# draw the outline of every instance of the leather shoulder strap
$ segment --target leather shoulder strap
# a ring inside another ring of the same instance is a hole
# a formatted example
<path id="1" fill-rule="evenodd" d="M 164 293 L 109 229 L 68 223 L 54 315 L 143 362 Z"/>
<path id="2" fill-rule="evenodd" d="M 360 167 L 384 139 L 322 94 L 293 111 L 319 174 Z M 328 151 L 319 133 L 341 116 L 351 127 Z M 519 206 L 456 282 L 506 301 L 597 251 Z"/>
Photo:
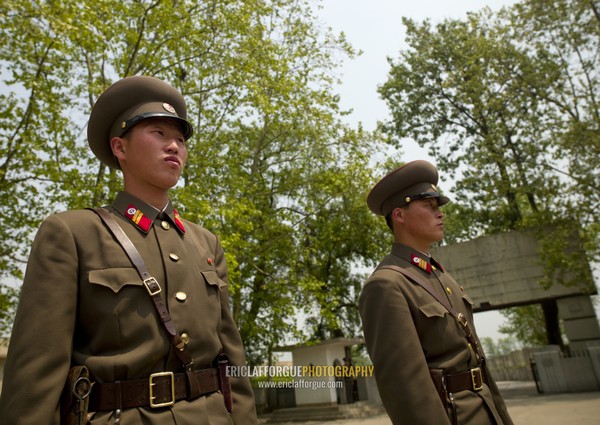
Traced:
<path id="1" fill-rule="evenodd" d="M 439 293 L 435 291 L 431 285 L 420 276 L 413 269 L 406 269 L 393 265 L 388 265 L 378 268 L 381 269 L 389 269 L 400 273 L 410 280 L 423 288 L 448 310 L 458 323 L 475 352 L 479 361 L 484 359 L 483 353 L 473 333 L 465 316 L 454 309 L 446 299 L 439 295 Z"/>
<path id="2" fill-rule="evenodd" d="M 107 210 L 103 208 L 94 208 L 93 211 L 97 213 L 127 254 L 143 280 L 145 281 L 151 277 L 141 256 L 136 248 L 129 238 L 118 224 Z M 161 289 L 157 281 L 156 283 L 157 287 L 151 288 L 155 291 Z M 147 289 L 151 290 L 147 285 Z"/>
<path id="3" fill-rule="evenodd" d="M 430 294 L 448 310 L 455 318 L 459 315 L 448 302 L 447 300 L 440 296 L 438 292 L 435 291 L 431 285 L 427 282 L 413 270 L 409 269 L 404 269 L 400 267 L 393 265 L 389 265 L 378 268 L 381 269 L 390 269 L 399 272 L 410 280 L 416 283 L 424 289 Z"/>
<path id="4" fill-rule="evenodd" d="M 170 338 L 171 342 L 175 348 L 175 352 L 182 362 L 187 370 L 193 368 L 193 360 L 191 355 L 185 348 L 185 344 L 177 332 L 173 321 L 160 295 L 162 290 L 157 280 L 151 276 L 140 253 L 132 242 L 112 216 L 106 209 L 100 207 L 92 209 L 102 220 L 112 234 L 122 247 L 134 265 L 143 281 L 144 285 L 152 300 L 155 308 Z"/>

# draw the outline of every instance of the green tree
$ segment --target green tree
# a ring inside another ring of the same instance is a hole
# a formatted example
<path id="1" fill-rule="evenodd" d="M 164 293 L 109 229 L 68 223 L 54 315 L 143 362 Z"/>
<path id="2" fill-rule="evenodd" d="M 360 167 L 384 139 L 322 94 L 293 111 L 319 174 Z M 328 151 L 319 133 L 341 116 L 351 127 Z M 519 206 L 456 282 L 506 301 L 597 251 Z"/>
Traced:
<path id="1" fill-rule="evenodd" d="M 533 79 L 529 81 L 533 93 L 540 98 L 546 109 L 548 134 L 553 139 L 551 160 L 543 163 L 543 167 L 567 180 L 566 192 L 556 197 L 555 221 L 577 223 L 581 230 L 579 234 L 584 246 L 583 258 L 593 261 L 598 261 L 598 226 L 594 211 L 600 199 L 600 174 L 596 165 L 600 152 L 600 102 L 598 89 L 600 80 L 600 8 L 595 0 L 544 0 L 540 1 L 525 1 L 516 5 L 509 15 L 515 29 L 515 39 L 531 48 L 530 52 L 542 67 L 555 68 L 557 75 L 551 85 L 541 88 L 543 83 Z M 567 241 L 563 224 L 562 235 L 543 239 L 543 254 L 549 270 L 555 274 L 566 270 L 581 269 L 581 251 L 571 258 L 561 255 L 565 244 L 557 243 L 561 236 Z M 556 330 L 559 325 L 556 314 L 548 308 L 543 309 L 543 316 L 537 314 L 534 306 L 508 310 L 509 328 L 504 330 L 523 335 L 531 334 L 530 321 L 541 317 L 546 323 L 551 322 Z M 543 340 L 540 335 L 531 335 L 531 340 L 539 342 Z"/>
<path id="2" fill-rule="evenodd" d="M 0 286 L 0 339 L 10 334 L 10 328 L 15 311 L 15 307 L 18 300 L 18 292 L 16 288 L 9 286 Z M 2 344 L 0 340 L 0 347 Z"/>
<path id="3" fill-rule="evenodd" d="M 481 339 L 481 343 L 487 356 L 490 357 L 504 355 L 509 354 L 515 350 L 519 349 L 519 344 L 517 338 L 513 336 L 509 336 L 511 337 L 501 338 L 495 341 L 489 337 L 485 337 Z M 503 332 L 513 334 L 512 329 L 507 329 L 503 328 Z M 530 336 L 528 334 L 527 336 L 523 336 L 524 340 L 530 340 Z M 542 325 L 542 335 L 545 331 Z M 540 325 L 537 322 L 536 325 Z"/>
<path id="4" fill-rule="evenodd" d="M 286 0 L 132 1 L 22 1 L 3 1 L 0 5 L 0 29 L 4 42 L 0 49 L 4 107 L 0 113 L 1 202 L 0 223 L 12 232 L 2 237 L 3 262 L 0 266 L 0 275 L 20 278 L 27 255 L 29 242 L 40 220 L 49 213 L 66 208 L 78 208 L 109 202 L 119 184 L 119 175 L 103 166 L 91 156 L 85 140 L 85 119 L 101 91 L 120 77 L 138 74 L 158 76 L 170 82 L 185 95 L 196 131 L 189 143 L 190 156 L 183 179 L 173 195 L 185 218 L 202 224 L 219 235 L 226 250 L 229 267 L 232 309 L 253 363 L 271 358 L 273 349 L 290 338 L 303 339 L 346 332 L 349 336 L 357 330 L 356 300 L 359 278 L 353 268 L 371 262 L 380 254 L 372 233 L 360 233 L 360 227 L 383 228 L 367 213 L 363 192 L 349 187 L 369 188 L 373 168 L 368 161 L 381 137 L 343 125 L 337 97 L 332 90 L 339 59 L 356 54 L 343 38 L 317 28 L 310 1 Z M 295 314 L 302 313 L 309 324 L 320 322 L 321 328 L 305 332 L 296 325 Z M 336 230 L 334 223 L 345 224 Z"/>
<path id="5" fill-rule="evenodd" d="M 553 163 L 544 163 L 545 166 L 568 177 L 570 185 L 577 187 L 576 200 L 582 211 L 575 214 L 585 227 L 597 221 L 592 213 L 600 200 L 600 176 L 596 162 L 600 154 L 600 95 L 599 90 L 600 74 L 600 6 L 596 0 L 546 0 L 536 1 L 528 0 L 516 5 L 509 15 L 515 29 L 515 36 L 518 42 L 525 44 L 541 66 L 554 68 L 557 75 L 552 84 L 544 90 L 539 90 L 543 83 L 532 79 L 529 84 L 546 107 L 549 124 L 547 137 L 554 139 Z M 564 209 L 575 199 L 557 199 Z"/>
<path id="6" fill-rule="evenodd" d="M 591 156 L 597 158 L 598 124 L 594 117 L 596 113 L 598 48 L 597 27 L 590 29 L 597 20 L 592 2 L 565 1 L 526 2 L 494 16 L 488 9 L 468 15 L 465 20 L 446 20 L 433 27 L 430 22 L 417 23 L 404 18 L 409 48 L 401 53 L 397 61 L 390 60 L 391 68 L 389 80 L 378 89 L 392 111 L 392 120 L 384 125 L 384 129 L 399 145 L 404 137 L 412 137 L 422 146 L 427 147 L 441 169 L 456 179 L 455 204 L 447 207 L 448 241 L 452 242 L 512 229 L 537 228 L 548 277 L 542 284 L 547 284 L 568 267 L 582 272 L 563 284 L 576 284 L 587 271 L 571 266 L 580 262 L 580 252 L 571 256 L 564 254 L 570 239 L 564 234 L 577 234 L 583 241 L 589 258 L 598 257 L 598 230 L 592 205 L 598 194 L 598 171 L 585 149 L 591 145 Z M 562 344 L 558 327 L 556 303 L 551 301 L 542 304 L 546 319 L 548 342 Z M 578 45 L 578 50 L 571 44 L 571 53 L 580 59 L 578 71 L 572 68 L 573 62 L 560 57 L 560 49 L 567 41 L 557 42 L 550 48 L 549 40 L 557 36 L 559 27 Z M 559 8 L 551 15 L 547 12 L 558 5 L 577 10 L 575 22 L 587 24 L 579 27 L 575 24 L 564 25 L 570 15 Z M 556 232 L 547 232 L 547 223 L 555 223 Z M 574 123 L 573 114 L 578 115 L 585 123 Z M 592 204 L 580 201 L 592 198 Z"/>
<path id="7" fill-rule="evenodd" d="M 500 332 L 514 336 L 520 341 L 525 341 L 534 346 L 548 345 L 548 341 L 544 324 L 544 312 L 537 303 L 532 305 L 524 306 L 517 309 L 508 309 L 504 315 L 508 319 L 507 323 L 499 328 Z"/>

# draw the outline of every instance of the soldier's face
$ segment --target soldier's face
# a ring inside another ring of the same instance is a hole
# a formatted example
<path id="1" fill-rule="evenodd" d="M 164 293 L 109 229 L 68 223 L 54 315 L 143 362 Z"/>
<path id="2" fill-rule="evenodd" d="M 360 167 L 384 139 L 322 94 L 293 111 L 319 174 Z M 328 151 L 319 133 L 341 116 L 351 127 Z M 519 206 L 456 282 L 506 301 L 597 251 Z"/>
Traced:
<path id="1" fill-rule="evenodd" d="M 406 239 L 404 243 L 411 243 L 414 248 L 427 252 L 431 244 L 442 240 L 444 236 L 443 214 L 439 208 L 437 198 L 430 198 L 411 202 L 408 208 L 398 208 L 396 212 L 402 234 Z"/>
<path id="2" fill-rule="evenodd" d="M 123 138 L 113 138 L 113 151 L 120 162 L 126 184 L 130 186 L 134 184 L 141 189 L 145 189 L 166 191 L 176 184 L 183 170 L 187 157 L 187 149 L 182 131 L 175 121 L 165 118 L 149 118 L 141 122 L 132 128 L 128 135 Z"/>

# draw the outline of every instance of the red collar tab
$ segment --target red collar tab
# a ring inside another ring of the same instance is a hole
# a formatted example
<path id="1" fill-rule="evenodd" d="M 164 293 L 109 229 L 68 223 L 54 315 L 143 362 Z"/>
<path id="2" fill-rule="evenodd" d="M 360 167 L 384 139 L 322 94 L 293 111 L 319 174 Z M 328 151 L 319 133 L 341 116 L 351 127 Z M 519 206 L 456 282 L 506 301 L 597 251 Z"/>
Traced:
<path id="1" fill-rule="evenodd" d="M 174 219 L 176 225 L 182 233 L 185 233 L 185 228 L 182 221 L 180 216 L 177 210 L 173 209 Z"/>
<path id="2" fill-rule="evenodd" d="M 124 216 L 131 220 L 136 226 L 142 230 L 147 233 L 152 225 L 152 221 L 146 216 L 138 209 L 133 204 L 129 204 L 124 213 Z"/>
<path id="3" fill-rule="evenodd" d="M 432 273 L 432 267 L 430 263 L 424 260 L 419 256 L 415 254 L 411 254 L 411 260 L 412 264 L 428 273 Z"/>
<path id="4" fill-rule="evenodd" d="M 444 272 L 444 270 L 442 266 L 432 257 L 431 257 L 430 261 L 435 270 L 435 268 L 436 268 L 442 272 Z"/>

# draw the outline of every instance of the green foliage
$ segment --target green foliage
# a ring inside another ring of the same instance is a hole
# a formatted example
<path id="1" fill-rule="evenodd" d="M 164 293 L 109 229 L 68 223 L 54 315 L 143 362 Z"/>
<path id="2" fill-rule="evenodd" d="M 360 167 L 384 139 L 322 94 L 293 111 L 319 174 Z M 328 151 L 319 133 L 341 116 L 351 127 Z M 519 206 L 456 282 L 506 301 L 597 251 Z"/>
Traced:
<path id="1" fill-rule="evenodd" d="M 12 324 L 12 318 L 14 317 L 16 305 L 18 301 L 19 293 L 18 289 L 8 285 L 4 286 L 0 286 L 0 338 L 6 338 L 10 335 Z"/>
<path id="2" fill-rule="evenodd" d="M 351 357 L 353 365 L 358 366 L 371 366 L 372 362 L 369 356 L 365 345 L 356 345 L 351 348 Z"/>
<path id="3" fill-rule="evenodd" d="M 0 110 L 0 178 L 1 194 L 0 223 L 8 232 L 3 236 L 0 275 L 21 278 L 31 237 L 43 217 L 54 211 L 108 203 L 121 185 L 120 174 L 98 164 L 86 144 L 86 119 L 96 98 L 111 83 L 123 77 L 138 74 L 157 76 L 168 81 L 183 92 L 188 104 L 188 116 L 197 130 L 189 143 L 189 159 L 182 181 L 172 195 L 185 218 L 199 223 L 218 234 L 227 253 L 232 306 L 252 363 L 262 362 L 278 346 L 292 338 L 300 340 L 343 334 L 354 337 L 358 326 L 356 296 L 363 279 L 354 269 L 373 262 L 381 255 L 377 232 L 384 228 L 366 209 L 364 192 L 373 182 L 370 158 L 379 147 L 380 136 L 342 125 L 337 96 L 331 90 L 337 82 L 334 71 L 342 58 L 352 58 L 355 52 L 343 37 L 318 29 L 309 0 L 211 0 L 207 1 L 119 0 L 40 1 L 20 0 L 0 3 L 2 101 L 5 107 Z M 309 326 L 305 331 L 295 323 L 299 312 Z"/>
<path id="4" fill-rule="evenodd" d="M 468 232 L 492 233 L 521 226 L 527 213 L 538 211 L 551 201 L 544 194 L 561 189 L 559 180 L 540 173 L 537 166 L 549 147 L 549 140 L 541 138 L 544 110 L 529 94 L 529 86 L 515 75 L 528 73 L 533 80 L 548 81 L 552 76 L 548 70 L 537 68 L 530 58 L 514 45 L 509 29 L 492 20 L 487 11 L 479 15 L 470 15 L 467 21 L 445 21 L 432 28 L 428 21 L 419 25 L 405 18 L 407 37 L 411 50 L 402 53 L 400 61 L 393 65 L 389 80 L 379 90 L 392 111 L 393 120 L 386 125 L 387 132 L 397 137 L 413 137 L 420 145 L 429 147 L 441 170 L 455 176 L 459 167 L 462 173 L 457 180 L 457 202 L 464 206 L 461 213 L 472 211 L 468 216 L 469 226 L 461 230 Z"/>
<path id="5" fill-rule="evenodd" d="M 456 242 L 487 234 L 516 229 L 537 229 L 547 278 L 541 284 L 548 286 L 554 279 L 568 285 L 589 278 L 589 269 L 579 267 L 583 260 L 597 260 L 600 254 L 596 209 L 600 198 L 600 176 L 597 165 L 600 152 L 600 66 L 600 15 L 596 2 L 575 0 L 526 0 L 494 15 L 488 9 L 468 15 L 465 20 L 446 20 L 434 26 L 428 21 L 419 23 L 404 18 L 409 48 L 396 60 L 390 60 L 391 68 L 388 81 L 378 90 L 391 109 L 392 119 L 382 126 L 396 146 L 404 137 L 410 137 L 429 150 L 441 170 L 456 180 L 454 203 L 446 208 L 447 242 Z M 573 247 L 573 234 L 580 239 L 580 246 Z M 581 274 L 567 273 L 574 270 Z"/>
<path id="6" fill-rule="evenodd" d="M 519 341 L 526 342 L 532 346 L 540 346 L 547 345 L 548 341 L 543 311 L 539 304 L 535 304 L 525 306 L 510 308 L 501 311 L 501 314 L 507 319 L 507 323 L 499 328 L 499 332 L 513 336 Z"/>
<path id="7" fill-rule="evenodd" d="M 507 336 L 509 337 L 499 339 L 495 341 L 489 337 L 485 337 L 481 339 L 481 343 L 483 347 L 485 353 L 487 357 L 491 357 L 510 354 L 510 353 L 519 349 L 520 345 L 517 339 L 512 336 Z"/>

